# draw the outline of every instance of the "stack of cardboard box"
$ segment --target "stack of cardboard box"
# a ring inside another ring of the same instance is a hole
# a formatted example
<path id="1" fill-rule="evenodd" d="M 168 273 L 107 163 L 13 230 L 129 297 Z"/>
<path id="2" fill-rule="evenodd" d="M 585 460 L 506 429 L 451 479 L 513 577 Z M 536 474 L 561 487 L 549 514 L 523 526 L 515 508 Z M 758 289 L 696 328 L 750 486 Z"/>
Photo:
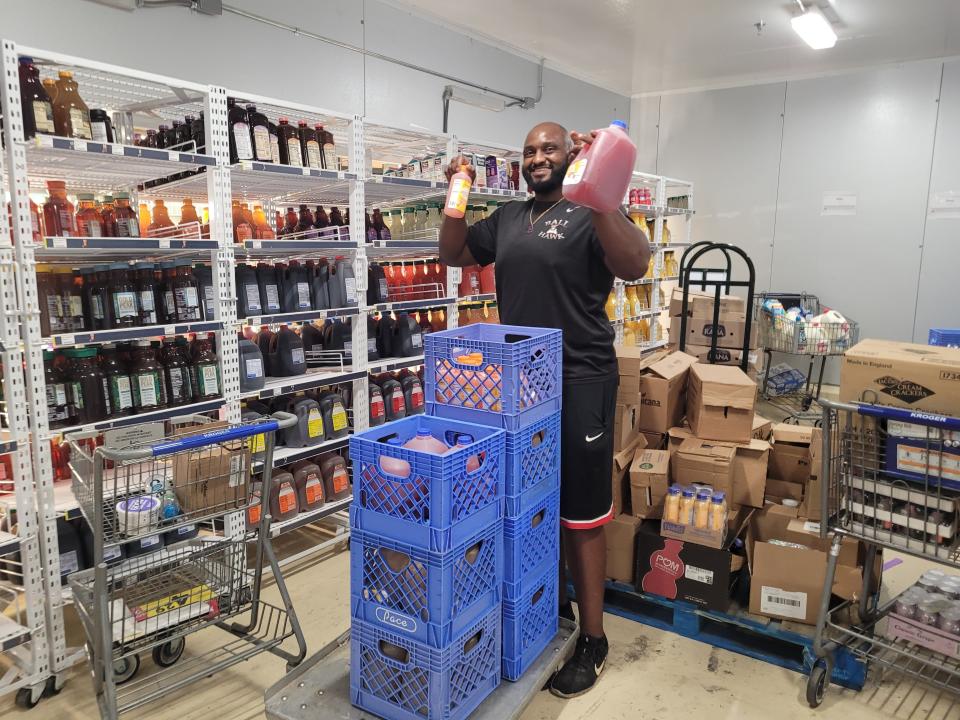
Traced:
<path id="1" fill-rule="evenodd" d="M 744 338 L 747 331 L 745 299 L 731 295 L 721 295 L 719 318 L 714 322 L 715 294 L 710 292 L 699 292 L 691 289 L 688 293 L 687 315 L 684 352 L 695 357 L 702 363 L 712 362 L 709 356 L 713 338 L 716 338 L 716 349 L 712 363 L 723 365 L 740 365 L 743 356 Z M 669 337 L 673 349 L 680 348 L 681 324 L 683 313 L 683 290 L 674 289 L 670 304 L 670 330 Z M 753 321 L 749 343 L 748 366 L 756 369 L 759 359 L 757 348 L 757 323 Z"/>

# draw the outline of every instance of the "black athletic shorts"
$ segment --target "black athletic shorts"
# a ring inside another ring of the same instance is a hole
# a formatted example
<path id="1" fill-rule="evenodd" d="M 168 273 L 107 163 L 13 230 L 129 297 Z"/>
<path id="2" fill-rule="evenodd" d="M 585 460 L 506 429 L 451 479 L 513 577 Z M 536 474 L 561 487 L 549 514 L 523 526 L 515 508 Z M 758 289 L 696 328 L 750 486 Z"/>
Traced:
<path id="1" fill-rule="evenodd" d="M 578 383 L 564 384 L 562 399 L 560 519 L 563 527 L 571 529 L 589 529 L 603 525 L 613 519 L 612 474 L 614 439 L 614 423 L 619 376 L 615 375 L 608 378 Z"/>

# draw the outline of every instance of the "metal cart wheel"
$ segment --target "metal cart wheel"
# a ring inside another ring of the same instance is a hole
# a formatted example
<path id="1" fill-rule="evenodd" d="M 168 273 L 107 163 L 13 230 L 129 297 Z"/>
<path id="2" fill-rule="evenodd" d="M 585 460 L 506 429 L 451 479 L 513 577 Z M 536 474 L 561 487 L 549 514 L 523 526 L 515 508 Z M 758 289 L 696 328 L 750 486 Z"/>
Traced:
<path id="1" fill-rule="evenodd" d="M 164 668 L 169 667 L 176 663 L 181 657 L 185 648 L 185 639 L 181 637 L 170 641 L 159 646 L 154 647 L 152 653 L 152 657 L 155 664 Z"/>
<path id="2" fill-rule="evenodd" d="M 26 709 L 32 709 L 38 704 L 43 695 L 45 685 L 38 685 L 40 686 L 25 687 L 18 690 L 15 697 L 15 704 L 19 707 Z"/>
<path id="3" fill-rule="evenodd" d="M 137 673 L 140 667 L 140 659 L 138 655 L 134 654 L 117 660 L 113 662 L 114 682 L 118 685 L 125 683 L 132 679 Z"/>
<path id="4" fill-rule="evenodd" d="M 829 685 L 830 677 L 832 670 L 831 663 L 828 659 L 818 658 L 811 669 L 806 690 L 806 698 L 808 703 L 811 708 L 816 708 L 820 706 L 824 698 L 826 690 Z"/>

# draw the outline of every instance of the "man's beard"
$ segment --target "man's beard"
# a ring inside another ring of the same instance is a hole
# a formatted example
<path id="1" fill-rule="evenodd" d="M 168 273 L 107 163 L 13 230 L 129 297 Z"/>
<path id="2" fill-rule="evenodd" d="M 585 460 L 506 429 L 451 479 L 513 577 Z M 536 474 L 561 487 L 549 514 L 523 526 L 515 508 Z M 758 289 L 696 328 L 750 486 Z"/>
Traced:
<path id="1" fill-rule="evenodd" d="M 523 175 L 527 185 L 528 189 L 536 193 L 546 193 L 551 192 L 561 187 L 565 175 L 569 164 L 569 160 L 560 165 L 554 166 L 550 175 L 547 179 L 540 181 L 535 181 L 525 166 L 523 169 Z"/>

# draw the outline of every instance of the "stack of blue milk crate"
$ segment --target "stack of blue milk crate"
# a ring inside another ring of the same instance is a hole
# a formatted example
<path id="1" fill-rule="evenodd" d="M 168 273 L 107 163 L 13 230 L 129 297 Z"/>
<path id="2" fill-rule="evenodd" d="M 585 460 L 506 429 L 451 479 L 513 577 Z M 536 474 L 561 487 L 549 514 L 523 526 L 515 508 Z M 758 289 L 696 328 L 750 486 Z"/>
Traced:
<path id="1" fill-rule="evenodd" d="M 351 438 L 350 449 L 354 471 L 354 501 L 351 510 L 351 698 L 354 705 L 388 720 L 458 720 L 466 717 L 499 685 L 501 672 L 501 600 L 503 576 L 503 507 L 505 432 L 446 419 L 417 415 L 360 433 Z M 404 447 L 419 434 L 429 442 L 446 446 L 435 452 Z"/>
<path id="2" fill-rule="evenodd" d="M 960 328 L 930 328 L 928 336 L 928 345 L 934 346 L 951 347 L 960 347 Z"/>
<path id="3" fill-rule="evenodd" d="M 425 396 L 428 415 L 506 431 L 504 509 L 503 643 L 502 670 L 505 679 L 517 681 L 556 635 L 558 623 L 560 417 L 562 389 L 562 333 L 558 330 L 487 324 L 478 324 L 425 336 Z"/>

